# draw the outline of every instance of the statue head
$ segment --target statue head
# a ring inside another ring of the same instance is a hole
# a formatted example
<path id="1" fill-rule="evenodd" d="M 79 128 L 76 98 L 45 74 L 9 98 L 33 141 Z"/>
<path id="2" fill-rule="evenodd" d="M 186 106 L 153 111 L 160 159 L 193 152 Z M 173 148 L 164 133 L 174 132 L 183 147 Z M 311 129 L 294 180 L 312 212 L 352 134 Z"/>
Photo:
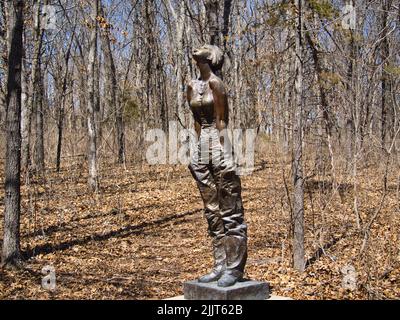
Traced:
<path id="1" fill-rule="evenodd" d="M 224 55 L 222 50 L 216 46 L 214 45 L 205 45 L 201 47 L 194 50 L 192 54 L 193 58 L 198 62 L 203 63 L 208 63 L 213 71 L 216 71 L 221 69 L 223 65 L 224 61 Z"/>

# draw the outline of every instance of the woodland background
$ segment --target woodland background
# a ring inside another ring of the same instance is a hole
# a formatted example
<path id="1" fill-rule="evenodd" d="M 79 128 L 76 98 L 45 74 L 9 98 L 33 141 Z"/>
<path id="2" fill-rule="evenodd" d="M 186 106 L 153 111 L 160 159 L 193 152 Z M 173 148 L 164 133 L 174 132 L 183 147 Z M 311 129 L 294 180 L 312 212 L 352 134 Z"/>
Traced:
<path id="1" fill-rule="evenodd" d="M 180 294 L 183 281 L 195 278 L 211 267 L 210 244 L 206 234 L 206 223 L 201 214 L 201 201 L 187 168 L 182 165 L 149 166 L 145 160 L 147 129 L 161 128 L 168 133 L 169 121 L 178 121 L 180 126 L 191 128 L 193 124 L 185 96 L 185 84 L 198 75 L 190 54 L 192 49 L 209 42 L 224 48 L 226 59 L 221 75 L 228 89 L 231 128 L 257 128 L 256 167 L 253 174 L 242 178 L 246 215 L 249 226 L 249 261 L 247 271 L 249 277 L 271 282 L 273 293 L 303 299 L 400 299 L 400 171 L 399 44 L 400 4 L 398 0 L 365 1 L 205 0 L 130 0 L 31 0 L 24 2 L 21 90 L 21 210 L 20 229 L 21 254 L 26 262 L 23 269 L 0 268 L 0 299 L 36 298 L 101 298 L 136 299 L 165 298 Z M 10 43 L 13 5 L 20 1 L 0 1 L 0 144 L 2 169 L 6 161 L 7 135 L 7 73 L 10 68 Z M 47 264 L 55 267 L 58 285 L 54 292 L 41 288 L 42 269 Z M 56 29 L 48 28 L 49 18 L 43 16 L 48 5 L 56 7 Z M 343 9 L 346 5 L 355 8 L 355 24 L 347 27 Z M 346 286 L 349 275 L 357 280 L 354 289 Z M 0 203 L 1 212 L 6 211 L 2 189 Z"/>

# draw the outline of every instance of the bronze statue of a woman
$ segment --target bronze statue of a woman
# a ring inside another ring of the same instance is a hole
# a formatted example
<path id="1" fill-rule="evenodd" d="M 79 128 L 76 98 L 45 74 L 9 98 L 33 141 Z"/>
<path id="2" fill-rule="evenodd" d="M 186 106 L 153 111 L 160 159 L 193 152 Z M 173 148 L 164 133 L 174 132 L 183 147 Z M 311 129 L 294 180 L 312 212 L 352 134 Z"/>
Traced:
<path id="1" fill-rule="evenodd" d="M 244 213 L 241 196 L 241 184 L 240 179 L 235 170 L 235 166 L 232 160 L 231 154 L 223 147 L 229 145 L 226 135 L 221 134 L 227 128 L 229 110 L 226 93 L 222 80 L 214 73 L 221 69 L 224 61 L 223 53 L 218 47 L 211 45 L 206 45 L 193 51 L 192 57 L 196 62 L 200 72 L 200 77 L 190 82 L 187 89 L 187 98 L 195 120 L 195 127 L 198 138 L 197 150 L 191 160 L 189 167 L 190 171 L 197 183 L 205 208 L 205 215 L 207 219 L 209 234 L 212 238 L 214 261 L 214 266 L 211 272 L 199 278 L 198 281 L 205 283 L 218 281 L 218 286 L 223 287 L 231 286 L 243 278 L 244 269 L 247 257 L 247 226 L 244 221 Z"/>

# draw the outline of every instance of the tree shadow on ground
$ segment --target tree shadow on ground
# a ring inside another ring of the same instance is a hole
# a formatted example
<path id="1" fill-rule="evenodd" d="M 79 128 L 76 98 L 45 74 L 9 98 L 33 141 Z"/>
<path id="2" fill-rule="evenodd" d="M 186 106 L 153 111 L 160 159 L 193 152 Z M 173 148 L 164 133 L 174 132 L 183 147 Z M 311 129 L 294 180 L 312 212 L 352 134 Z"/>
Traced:
<path id="1" fill-rule="evenodd" d="M 307 180 L 305 183 L 305 191 L 310 192 L 314 192 L 318 190 L 325 191 L 323 192 L 330 191 L 331 191 L 333 187 L 332 181 L 322 180 Z M 339 192 L 343 192 L 344 193 L 350 191 L 354 187 L 353 184 L 347 183 L 341 183 L 335 186 L 337 188 Z"/>
<path id="2" fill-rule="evenodd" d="M 106 233 L 98 233 L 86 236 L 82 238 L 72 240 L 63 242 L 53 245 L 49 243 L 41 245 L 35 246 L 35 247 L 25 251 L 23 254 L 26 259 L 28 259 L 36 255 L 41 254 L 47 254 L 52 253 L 58 251 L 63 251 L 71 248 L 77 245 L 84 245 L 90 242 L 95 241 L 104 241 L 114 237 L 117 238 L 123 238 L 131 235 L 135 235 L 139 234 L 145 230 L 146 228 L 159 226 L 169 222 L 175 219 L 177 219 L 192 215 L 203 210 L 201 209 L 196 209 L 188 211 L 182 213 L 170 215 L 150 222 L 145 222 L 138 225 L 128 226 L 123 227 Z"/>
<path id="3" fill-rule="evenodd" d="M 23 235 L 22 237 L 25 238 L 41 236 L 49 236 L 56 232 L 61 231 L 69 230 L 74 227 L 68 225 L 75 222 L 79 222 L 87 220 L 100 218 L 109 216 L 110 215 L 116 215 L 120 213 L 125 213 L 129 211 L 134 211 L 134 212 L 142 210 L 166 207 L 170 205 L 170 201 L 164 203 L 158 204 L 150 204 L 142 206 L 136 208 L 124 209 L 120 210 L 116 208 L 114 208 L 106 212 L 102 212 L 98 213 L 91 212 L 83 216 L 77 217 L 73 217 L 71 220 L 54 225 L 52 225 L 44 229 L 39 229 L 33 232 L 28 233 Z M 174 201 L 185 200 L 185 195 L 177 199 L 174 199 Z"/>

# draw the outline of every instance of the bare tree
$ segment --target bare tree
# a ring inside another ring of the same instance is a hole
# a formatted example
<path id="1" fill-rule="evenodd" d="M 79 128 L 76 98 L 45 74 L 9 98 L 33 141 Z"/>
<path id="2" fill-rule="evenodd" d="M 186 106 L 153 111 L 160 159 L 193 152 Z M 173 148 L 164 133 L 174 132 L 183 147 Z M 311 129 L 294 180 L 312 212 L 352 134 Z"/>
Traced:
<path id="1" fill-rule="evenodd" d="M 95 111 L 95 96 L 96 88 L 95 79 L 97 51 L 97 42 L 98 28 L 97 19 L 99 11 L 99 4 L 98 0 L 91 0 L 91 23 L 90 48 L 88 66 L 88 84 L 89 96 L 87 104 L 88 118 L 88 134 L 89 138 L 88 155 L 89 176 L 88 180 L 89 188 L 93 191 L 97 191 L 99 187 L 98 174 L 97 139 L 96 134 L 97 132 L 95 118 L 96 120 Z"/>
<path id="2" fill-rule="evenodd" d="M 171 1 L 167 0 L 168 5 L 171 12 L 174 18 L 176 31 L 175 41 L 176 49 L 176 69 L 177 91 L 177 102 L 176 113 L 181 123 L 185 126 L 184 100 L 183 96 L 184 92 L 184 80 L 183 76 L 184 62 L 183 56 L 184 52 L 183 47 L 184 43 L 184 39 L 185 15 L 185 5 L 184 1 L 178 1 L 178 8 L 175 9 L 172 5 Z"/>
<path id="3" fill-rule="evenodd" d="M 390 97 L 391 85 L 387 70 L 386 68 L 389 64 L 389 45 L 388 30 L 389 32 L 388 17 L 390 8 L 392 1 L 390 0 L 382 0 L 382 10 L 381 25 L 382 35 L 381 48 L 382 70 L 382 76 L 381 85 L 382 89 L 381 100 L 381 142 L 383 146 L 386 141 L 386 136 L 388 124 L 388 116 L 390 101 Z M 393 123 L 390 123 L 388 127 L 393 126 Z"/>
<path id="4" fill-rule="evenodd" d="M 37 0 L 35 8 L 36 9 L 35 16 L 36 23 L 35 25 L 34 38 L 35 44 L 32 71 L 31 93 L 32 97 L 32 111 L 35 115 L 35 132 L 36 136 L 35 143 L 35 168 L 37 172 L 42 172 L 44 169 L 44 135 L 43 94 L 44 90 L 43 86 L 42 67 L 42 50 L 44 33 L 44 29 L 41 24 L 42 10 L 42 4 L 41 0 Z"/>
<path id="5" fill-rule="evenodd" d="M 72 44 L 75 37 L 72 35 L 68 46 L 67 51 L 65 54 L 65 59 L 63 79 L 62 77 L 61 82 L 62 80 L 61 88 L 59 88 L 59 110 L 57 126 L 58 134 L 57 148 L 56 159 L 56 169 L 58 173 L 60 170 L 61 161 L 62 143 L 63 137 L 64 121 L 65 113 L 66 95 L 67 85 L 69 73 L 69 64 Z"/>
<path id="6" fill-rule="evenodd" d="M 2 1 L 0 4 L 0 47 L 3 52 L 7 53 L 8 51 L 7 46 L 8 48 L 7 37 L 8 39 L 7 33 L 9 32 L 8 23 L 8 16 L 7 1 Z M 5 81 L 1 81 L 0 84 L 0 125 L 2 125 L 5 117 L 6 101 L 6 85 Z M 0 75 L 4 77 L 4 71 L 7 65 L 7 54 L 2 54 L 0 57 L 0 62 L 4 67 L 0 69 Z"/>
<path id="7" fill-rule="evenodd" d="M 293 215 L 292 219 L 293 229 L 293 262 L 294 268 L 300 271 L 304 271 L 305 265 L 304 240 L 304 183 L 302 157 L 303 143 L 303 99 L 302 95 L 303 91 L 303 63 L 302 59 L 303 33 L 303 15 L 302 17 L 303 4 L 303 0 L 295 0 L 297 14 L 295 26 L 296 27 L 295 42 L 295 87 L 294 104 L 293 127 L 293 181 L 294 185 L 293 204 Z"/>
<path id="8" fill-rule="evenodd" d="M 123 164 L 125 161 L 125 133 L 123 119 L 123 108 L 118 102 L 117 93 L 118 89 L 117 82 L 117 73 L 113 54 L 111 46 L 110 31 L 107 22 L 104 30 L 101 34 L 102 45 L 105 61 L 106 69 L 106 75 L 108 90 L 109 97 L 108 101 L 111 108 L 113 108 L 115 116 L 116 134 L 117 139 L 118 157 L 118 163 Z M 101 4 L 101 13 L 104 19 L 104 10 Z"/>
<path id="9" fill-rule="evenodd" d="M 21 259 L 20 250 L 20 202 L 21 136 L 20 126 L 21 114 L 21 83 L 22 63 L 23 41 L 24 15 L 23 16 L 24 5 L 24 1 L 20 0 L 14 0 L 9 4 L 10 30 L 8 64 L 7 88 L 6 107 L 6 153 L 5 176 L 5 200 L 4 223 L 4 232 L 2 256 L 2 265 L 18 265 Z"/>
<path id="10" fill-rule="evenodd" d="M 231 12 L 232 8 L 232 0 L 224 0 L 223 20 L 222 37 L 223 35 L 223 47 L 226 52 L 227 49 L 227 40 L 229 32 L 229 28 Z"/>
<path id="11" fill-rule="evenodd" d="M 210 44 L 218 46 L 220 45 L 220 37 L 219 16 L 219 1 L 217 0 L 206 0 L 205 3 L 206 12 L 209 37 Z"/>

